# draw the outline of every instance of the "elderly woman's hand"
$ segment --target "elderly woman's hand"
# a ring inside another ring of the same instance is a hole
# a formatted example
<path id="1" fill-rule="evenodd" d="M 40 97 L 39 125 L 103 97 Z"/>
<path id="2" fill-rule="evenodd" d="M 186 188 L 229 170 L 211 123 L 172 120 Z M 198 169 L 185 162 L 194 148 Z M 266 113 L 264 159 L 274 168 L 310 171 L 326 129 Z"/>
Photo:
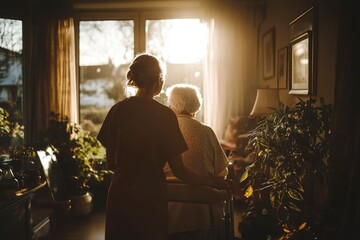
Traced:
<path id="1" fill-rule="evenodd" d="M 231 192 L 231 193 L 235 193 L 236 191 L 236 187 L 234 183 L 231 179 L 225 179 L 222 177 L 215 177 L 213 178 L 212 187 L 222 190 L 225 190 Z"/>

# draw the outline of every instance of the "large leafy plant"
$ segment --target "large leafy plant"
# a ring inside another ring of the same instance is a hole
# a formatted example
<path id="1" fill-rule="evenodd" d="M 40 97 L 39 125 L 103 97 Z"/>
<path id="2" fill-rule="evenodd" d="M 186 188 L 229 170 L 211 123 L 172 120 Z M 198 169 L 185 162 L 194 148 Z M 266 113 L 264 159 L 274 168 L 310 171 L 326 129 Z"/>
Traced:
<path id="1" fill-rule="evenodd" d="M 278 107 L 273 109 L 273 113 L 264 116 L 257 127 L 251 132 L 248 147 L 257 153 L 255 162 L 247 167 L 240 180 L 244 187 L 247 207 L 243 217 L 243 224 L 250 224 L 263 218 L 266 223 L 262 226 L 268 226 L 270 222 L 273 227 L 269 229 L 263 229 L 266 236 L 276 236 L 282 239 L 314 239 L 317 233 L 318 211 L 314 200 L 315 192 L 315 183 L 325 179 L 327 168 L 327 163 L 329 156 L 331 105 L 325 103 L 321 97 L 319 105 L 315 106 L 316 100 L 311 98 L 305 102 L 299 98 L 299 102 L 291 107 L 279 102 Z M 261 231 L 260 227 L 256 230 Z"/>
<path id="2" fill-rule="evenodd" d="M 46 131 L 43 140 L 44 146 L 51 146 L 56 149 L 55 154 L 57 155 L 58 163 L 62 180 L 61 193 L 62 191 L 63 198 L 72 195 L 78 195 L 88 191 L 90 182 L 95 181 L 103 181 L 107 171 L 103 165 L 105 158 L 105 150 L 99 141 L 87 131 L 83 129 L 79 124 L 71 122 L 67 116 L 62 116 L 56 113 L 51 112 L 49 120 L 49 126 Z"/>

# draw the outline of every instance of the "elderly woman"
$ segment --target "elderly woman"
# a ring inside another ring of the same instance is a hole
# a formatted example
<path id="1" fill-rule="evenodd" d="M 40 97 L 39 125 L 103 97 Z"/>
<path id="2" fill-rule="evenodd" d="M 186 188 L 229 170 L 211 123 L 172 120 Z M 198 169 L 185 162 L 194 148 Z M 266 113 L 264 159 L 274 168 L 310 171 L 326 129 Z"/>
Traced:
<path id="1" fill-rule="evenodd" d="M 213 130 L 207 126 L 195 119 L 196 113 L 200 110 L 202 103 L 202 97 L 199 90 L 196 86 L 188 84 L 177 84 L 167 88 L 168 103 L 170 108 L 174 111 L 177 116 L 180 128 L 189 149 L 181 154 L 185 166 L 190 169 L 199 174 L 206 174 L 210 176 L 217 177 L 221 176 L 225 178 L 228 172 L 227 167 L 229 162 Z M 169 239 L 188 239 L 209 239 L 210 229 L 210 214 L 208 205 L 185 203 L 168 203 L 169 217 Z M 170 168 L 166 165 L 165 172 L 168 179 L 174 178 Z M 218 206 L 218 220 L 222 215 L 221 206 Z"/>

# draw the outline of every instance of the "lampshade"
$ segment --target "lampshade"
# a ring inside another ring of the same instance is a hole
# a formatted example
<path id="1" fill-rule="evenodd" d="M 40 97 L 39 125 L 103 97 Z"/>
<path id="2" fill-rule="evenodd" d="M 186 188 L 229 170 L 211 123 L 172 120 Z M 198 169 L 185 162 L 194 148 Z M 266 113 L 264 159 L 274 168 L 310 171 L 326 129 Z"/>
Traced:
<path id="1" fill-rule="evenodd" d="M 257 89 L 257 94 L 255 102 L 252 110 L 250 114 L 251 115 L 259 115 L 269 113 L 273 112 L 272 111 L 269 107 L 277 107 L 277 106 L 279 99 L 278 89 Z"/>

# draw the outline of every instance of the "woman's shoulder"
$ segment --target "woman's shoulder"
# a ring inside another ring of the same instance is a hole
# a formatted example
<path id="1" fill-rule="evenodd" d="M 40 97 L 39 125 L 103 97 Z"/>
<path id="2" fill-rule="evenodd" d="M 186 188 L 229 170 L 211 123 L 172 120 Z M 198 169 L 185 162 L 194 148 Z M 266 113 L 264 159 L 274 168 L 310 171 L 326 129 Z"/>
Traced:
<path id="1" fill-rule="evenodd" d="M 113 108 L 117 108 L 121 106 L 125 105 L 132 100 L 129 99 L 131 98 L 125 98 L 115 103 L 112 107 Z"/>
<path id="2" fill-rule="evenodd" d="M 205 135 L 209 138 L 215 140 L 213 139 L 217 139 L 216 135 L 213 129 L 208 125 L 201 122 L 199 122 L 199 127 L 203 133 Z"/>
<path id="3" fill-rule="evenodd" d="M 165 114 L 168 115 L 173 115 L 171 116 L 176 117 L 176 115 L 168 106 L 164 105 L 161 103 L 155 100 L 152 101 L 152 102 L 155 108 L 157 108 Z"/>
<path id="4" fill-rule="evenodd" d="M 196 126 L 204 131 L 209 132 L 213 132 L 212 128 L 206 124 L 196 119 L 192 118 L 190 119 L 192 120 L 188 120 L 192 122 L 190 123 Z"/>
<path id="5" fill-rule="evenodd" d="M 190 130 L 190 131 L 194 131 L 198 133 L 202 133 L 204 135 L 212 135 L 213 131 L 212 128 L 198 120 L 193 118 L 189 117 L 178 116 L 178 118 L 180 125 L 182 125 L 183 128 L 186 128 Z"/>
<path id="6" fill-rule="evenodd" d="M 110 112 L 116 112 L 123 108 L 127 106 L 129 101 L 129 98 L 126 98 L 118 102 L 111 106 L 109 113 Z"/>

